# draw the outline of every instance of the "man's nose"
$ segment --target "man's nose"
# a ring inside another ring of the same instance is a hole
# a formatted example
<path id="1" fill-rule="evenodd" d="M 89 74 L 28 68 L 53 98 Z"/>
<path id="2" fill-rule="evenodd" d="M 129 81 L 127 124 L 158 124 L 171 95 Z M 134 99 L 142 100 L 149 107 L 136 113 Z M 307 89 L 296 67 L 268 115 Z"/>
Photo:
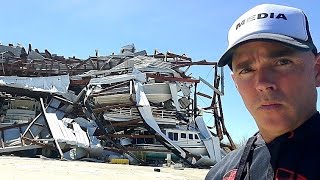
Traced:
<path id="1" fill-rule="evenodd" d="M 273 70 L 267 69 L 259 69 L 258 71 L 257 69 L 256 80 L 256 87 L 257 91 L 264 91 L 275 90 L 276 88 L 276 83 L 275 85 L 276 79 L 274 72 L 270 72 Z"/>

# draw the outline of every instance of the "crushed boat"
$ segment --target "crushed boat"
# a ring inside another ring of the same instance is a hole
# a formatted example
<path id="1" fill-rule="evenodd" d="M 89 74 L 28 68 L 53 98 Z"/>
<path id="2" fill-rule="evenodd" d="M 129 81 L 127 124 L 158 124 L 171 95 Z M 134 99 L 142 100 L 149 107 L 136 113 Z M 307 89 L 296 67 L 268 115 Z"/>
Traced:
<path id="1" fill-rule="evenodd" d="M 234 144 L 224 125 L 221 98 L 223 94 L 223 69 L 218 69 L 216 62 L 201 61 L 193 62 L 189 57 L 168 52 L 164 54 L 156 51 L 153 55 L 149 55 L 144 51 L 135 52 L 134 44 L 122 47 L 119 54 L 106 56 L 96 56 L 83 60 L 55 55 L 46 50 L 42 53 L 29 47 L 27 52 L 23 47 L 7 46 L 1 45 L 0 82 L 1 121 L 0 126 L 0 154 L 12 153 L 30 150 L 36 154 L 40 153 L 46 156 L 55 156 L 68 159 L 80 159 L 86 157 L 93 157 L 99 159 L 106 159 L 116 154 L 120 154 L 129 159 L 132 164 L 164 163 L 168 154 L 172 154 L 175 161 L 182 161 L 191 167 L 207 167 L 219 162 L 226 152 L 223 147 L 235 148 Z M 209 83 L 203 78 L 197 79 L 186 74 L 189 68 L 196 65 L 211 66 L 214 71 L 213 84 Z M 215 132 L 208 128 L 204 120 L 203 112 L 209 113 L 214 119 Z M 210 88 L 212 95 L 201 92 L 196 88 L 200 83 Z M 206 107 L 200 107 L 198 101 L 200 97 L 207 98 L 211 104 Z M 230 146 L 221 142 L 224 135 L 228 138 Z"/>

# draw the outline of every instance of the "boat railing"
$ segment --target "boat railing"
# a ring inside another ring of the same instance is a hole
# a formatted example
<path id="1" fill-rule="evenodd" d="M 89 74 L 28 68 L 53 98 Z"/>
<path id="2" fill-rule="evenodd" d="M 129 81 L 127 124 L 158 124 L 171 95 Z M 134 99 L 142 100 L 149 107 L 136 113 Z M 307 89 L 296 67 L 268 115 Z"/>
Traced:
<path id="1" fill-rule="evenodd" d="M 153 107 L 152 108 L 152 113 L 155 118 L 159 118 L 176 119 L 176 117 L 177 111 L 171 110 L 161 109 Z M 138 110 L 134 108 L 130 108 L 126 107 L 124 108 L 118 108 L 110 109 L 112 110 L 107 113 L 109 115 L 118 115 L 116 114 L 131 116 L 139 116 Z"/>

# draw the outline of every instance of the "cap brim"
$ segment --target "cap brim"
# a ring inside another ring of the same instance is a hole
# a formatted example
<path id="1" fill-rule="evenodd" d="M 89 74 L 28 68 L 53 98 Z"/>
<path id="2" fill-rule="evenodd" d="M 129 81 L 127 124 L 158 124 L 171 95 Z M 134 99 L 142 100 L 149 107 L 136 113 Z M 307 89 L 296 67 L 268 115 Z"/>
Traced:
<path id="1" fill-rule="evenodd" d="M 232 57 L 234 50 L 242 44 L 253 41 L 261 40 L 264 41 L 275 41 L 280 43 L 284 43 L 286 45 L 303 50 L 305 51 L 314 49 L 313 48 L 312 45 L 307 45 L 306 42 L 304 42 L 300 40 L 294 39 L 294 38 L 278 34 L 266 33 L 262 33 L 258 34 L 253 34 L 245 37 L 236 42 L 231 46 L 227 50 L 222 56 L 219 61 L 218 64 L 219 67 L 222 67 L 230 63 L 231 63 Z"/>

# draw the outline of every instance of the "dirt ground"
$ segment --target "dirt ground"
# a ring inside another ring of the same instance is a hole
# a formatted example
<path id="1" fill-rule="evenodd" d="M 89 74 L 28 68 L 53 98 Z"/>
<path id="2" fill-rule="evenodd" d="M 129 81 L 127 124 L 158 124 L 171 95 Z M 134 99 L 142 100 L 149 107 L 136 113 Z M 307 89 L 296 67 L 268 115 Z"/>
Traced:
<path id="1" fill-rule="evenodd" d="M 41 179 L 50 180 L 48 179 L 62 180 L 66 179 L 71 180 L 82 180 L 80 179 L 89 180 L 99 179 L 110 180 L 155 180 L 195 180 L 204 179 L 209 169 L 202 169 L 184 168 L 183 170 L 166 167 L 151 167 L 128 165 L 101 163 L 77 161 L 65 161 L 49 159 L 35 158 L 25 158 L 9 156 L 0 156 L 0 179 L 11 180 L 30 180 L 28 179 L 36 180 Z M 160 172 L 153 171 L 155 168 L 159 168 Z"/>

